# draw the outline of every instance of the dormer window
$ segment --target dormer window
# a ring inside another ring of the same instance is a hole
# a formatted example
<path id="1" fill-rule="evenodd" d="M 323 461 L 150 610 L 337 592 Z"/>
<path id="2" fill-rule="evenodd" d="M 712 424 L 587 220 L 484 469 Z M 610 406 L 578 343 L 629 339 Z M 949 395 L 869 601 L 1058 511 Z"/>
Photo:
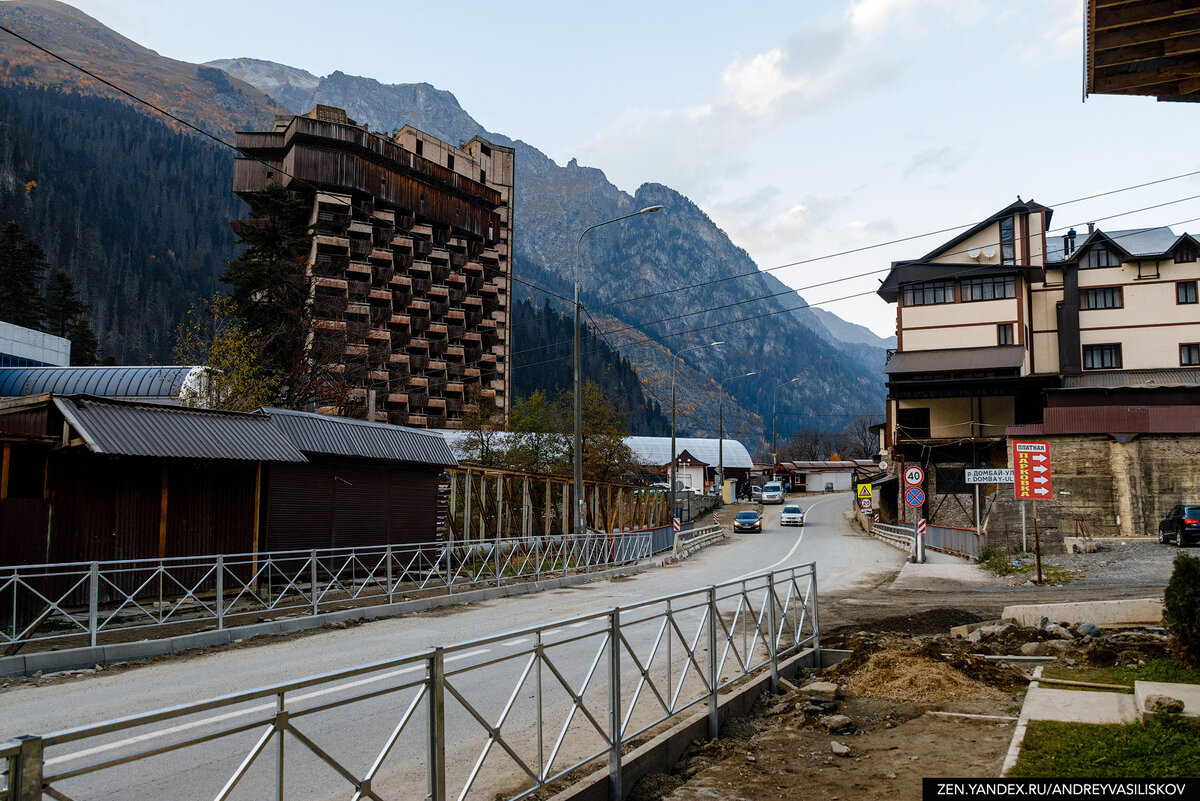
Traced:
<path id="1" fill-rule="evenodd" d="M 1185 244 L 1177 249 L 1174 257 L 1175 263 L 1191 263 L 1197 261 L 1197 254 L 1195 249 L 1189 245 Z"/>
<path id="2" fill-rule="evenodd" d="M 1083 268 L 1094 268 L 1115 267 L 1119 266 L 1120 262 L 1112 252 L 1105 248 L 1100 246 L 1096 246 L 1088 250 L 1079 265 Z"/>

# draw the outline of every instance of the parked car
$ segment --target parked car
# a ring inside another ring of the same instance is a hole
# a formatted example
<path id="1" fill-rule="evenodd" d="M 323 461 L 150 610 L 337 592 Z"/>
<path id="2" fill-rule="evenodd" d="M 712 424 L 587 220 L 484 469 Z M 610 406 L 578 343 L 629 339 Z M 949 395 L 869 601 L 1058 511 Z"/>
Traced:
<path id="1" fill-rule="evenodd" d="M 760 502 L 762 495 L 762 487 L 757 485 L 752 485 L 750 489 L 750 494 L 751 500 Z"/>
<path id="2" fill-rule="evenodd" d="M 763 486 L 761 502 L 765 504 L 770 503 L 776 503 L 780 504 L 784 503 L 784 491 L 782 483 L 778 482 L 769 482 Z"/>
<path id="3" fill-rule="evenodd" d="M 762 532 L 762 519 L 758 512 L 751 510 L 746 510 L 738 513 L 734 521 L 734 531 L 749 531 Z"/>
<path id="4" fill-rule="evenodd" d="M 793 525 L 803 527 L 805 513 L 802 507 L 798 505 L 785 505 L 781 511 L 780 516 L 780 525 Z"/>
<path id="5" fill-rule="evenodd" d="M 1159 543 L 1175 542 L 1180 548 L 1200 540 L 1200 505 L 1177 505 L 1169 513 L 1164 514 L 1159 526 Z"/>

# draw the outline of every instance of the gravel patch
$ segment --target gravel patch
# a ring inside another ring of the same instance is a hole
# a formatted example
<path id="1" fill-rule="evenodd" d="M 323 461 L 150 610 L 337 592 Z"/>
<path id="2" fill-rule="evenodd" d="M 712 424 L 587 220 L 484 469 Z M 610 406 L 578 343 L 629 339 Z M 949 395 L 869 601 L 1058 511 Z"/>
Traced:
<path id="1" fill-rule="evenodd" d="M 1053 554 L 1043 557 L 1043 565 L 1049 564 L 1074 574 L 1069 586 L 1104 586 L 1120 583 L 1131 586 L 1165 584 L 1169 581 L 1176 553 L 1181 550 L 1192 555 L 1200 555 L 1200 549 L 1179 549 L 1172 545 L 1162 545 L 1154 541 L 1102 544 L 1096 553 Z"/>

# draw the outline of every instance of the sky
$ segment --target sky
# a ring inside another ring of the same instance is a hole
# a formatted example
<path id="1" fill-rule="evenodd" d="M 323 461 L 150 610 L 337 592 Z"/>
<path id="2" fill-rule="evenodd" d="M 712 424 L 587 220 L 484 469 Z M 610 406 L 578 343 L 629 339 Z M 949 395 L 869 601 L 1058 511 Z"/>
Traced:
<path id="1" fill-rule="evenodd" d="M 336 70 L 392 83 L 426 82 L 450 92 L 484 128 L 534 145 L 561 164 L 575 157 L 630 193 L 644 182 L 664 183 L 689 197 L 756 261 L 815 304 L 887 337 L 894 333 L 894 309 L 872 294 L 891 261 L 919 257 L 952 237 L 952 232 L 883 244 L 975 222 L 1021 197 L 1055 207 L 1053 228 L 1082 227 L 1093 221 L 1106 230 L 1162 225 L 1200 233 L 1200 183 L 1199 175 L 1123 192 L 1115 190 L 1200 170 L 1200 104 L 1162 103 L 1146 97 L 1083 96 L 1083 0 L 767 0 L 740 7 L 728 2 L 567 2 L 443 3 L 363 0 L 347 5 L 301 0 L 76 0 L 71 4 L 163 56 L 194 62 L 237 57 L 262 58 L 325 75 Z M 812 285 L 869 272 L 873 274 L 820 287 Z"/>

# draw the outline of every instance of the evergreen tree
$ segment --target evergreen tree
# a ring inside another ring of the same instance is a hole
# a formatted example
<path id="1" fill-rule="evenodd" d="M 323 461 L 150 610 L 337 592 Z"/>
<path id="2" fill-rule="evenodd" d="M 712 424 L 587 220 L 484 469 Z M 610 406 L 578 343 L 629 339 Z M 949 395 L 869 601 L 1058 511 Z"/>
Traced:
<path id="1" fill-rule="evenodd" d="M 36 243 L 26 237 L 19 224 L 14 220 L 10 220 L 0 233 L 0 320 L 29 328 L 40 328 L 42 315 L 42 304 L 39 288 L 47 266 L 44 252 Z"/>
<path id="2" fill-rule="evenodd" d="M 47 282 L 43 304 L 43 321 L 42 330 L 59 337 L 70 337 L 70 332 L 76 329 L 77 322 L 89 310 L 89 306 L 80 299 L 69 276 L 63 270 L 55 270 Z M 95 343 L 95 337 L 91 334 L 91 340 Z M 93 358 L 96 348 L 92 347 Z M 90 334 L 90 326 L 85 326 Z"/>
<path id="3" fill-rule="evenodd" d="M 99 344 L 87 317 L 80 315 L 72 322 L 65 335 L 71 342 L 71 356 L 70 363 L 74 366 L 92 366 L 97 364 Z"/>

